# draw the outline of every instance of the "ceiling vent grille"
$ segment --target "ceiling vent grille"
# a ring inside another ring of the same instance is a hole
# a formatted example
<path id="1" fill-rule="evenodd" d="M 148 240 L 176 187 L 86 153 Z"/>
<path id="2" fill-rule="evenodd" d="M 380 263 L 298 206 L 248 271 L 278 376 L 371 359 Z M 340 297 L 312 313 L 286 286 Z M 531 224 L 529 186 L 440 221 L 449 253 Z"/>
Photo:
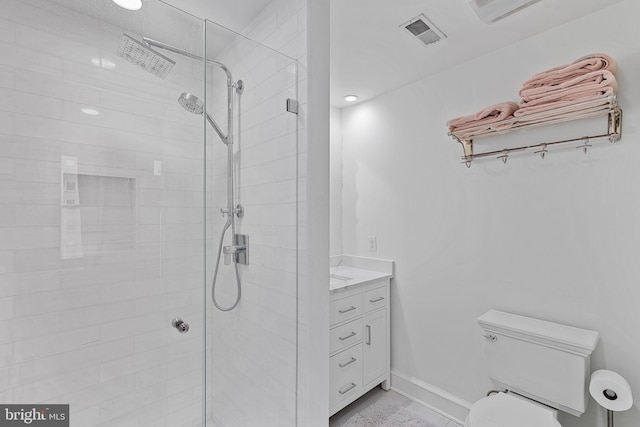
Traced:
<path id="1" fill-rule="evenodd" d="M 403 31 L 408 32 L 411 37 L 418 40 L 425 45 L 430 45 L 446 37 L 437 27 L 426 18 L 424 14 L 422 14 L 399 26 Z"/>
<path id="2" fill-rule="evenodd" d="M 475 12 L 482 21 L 488 24 L 492 24 L 521 10 L 541 0 L 467 0 Z"/>

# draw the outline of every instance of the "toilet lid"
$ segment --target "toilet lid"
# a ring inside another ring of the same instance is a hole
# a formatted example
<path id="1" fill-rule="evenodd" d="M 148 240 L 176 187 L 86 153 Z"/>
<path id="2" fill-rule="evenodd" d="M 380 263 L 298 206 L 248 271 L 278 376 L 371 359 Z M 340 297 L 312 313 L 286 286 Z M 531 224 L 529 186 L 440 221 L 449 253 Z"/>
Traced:
<path id="1" fill-rule="evenodd" d="M 502 392 L 484 398 L 476 402 L 472 407 L 466 424 L 471 427 L 561 427 L 561 425 L 554 416 L 554 410 L 532 402 L 530 403 L 523 399 Z"/>

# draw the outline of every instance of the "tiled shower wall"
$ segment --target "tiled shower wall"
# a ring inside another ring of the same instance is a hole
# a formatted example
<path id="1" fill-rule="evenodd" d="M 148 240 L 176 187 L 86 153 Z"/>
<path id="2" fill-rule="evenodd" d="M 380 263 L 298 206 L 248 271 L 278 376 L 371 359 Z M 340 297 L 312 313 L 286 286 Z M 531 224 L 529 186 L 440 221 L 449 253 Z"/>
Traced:
<path id="1" fill-rule="evenodd" d="M 0 331 L 0 403 L 69 403 L 73 426 L 198 426 L 202 415 L 203 296 L 203 119 L 187 113 L 175 102 L 182 91 L 202 91 L 202 65 L 181 59 L 164 81 L 114 56 L 124 29 L 43 0 L 3 0 L 0 10 L 0 270 L 0 318 L 5 325 Z M 154 34 L 153 13 L 182 22 L 190 19 L 157 2 L 147 2 L 144 23 L 135 29 Z M 186 35 L 195 42 L 181 47 L 199 53 L 203 27 L 195 20 Z M 189 334 L 178 334 L 169 324 L 178 315 L 192 324 Z M 84 115 L 82 108 L 98 111 L 99 115 Z"/>
<path id="2" fill-rule="evenodd" d="M 304 31 L 306 24 L 306 7 L 299 1 L 275 1 L 267 7 L 243 33 L 291 54 L 286 56 L 239 36 L 216 59 L 230 67 L 235 79 L 243 79 L 245 90 L 239 100 L 240 112 L 236 133 L 238 200 L 245 208 L 245 217 L 238 220 L 238 232 L 250 236 L 250 265 L 239 268 L 242 281 L 242 299 L 237 309 L 226 313 L 212 310 L 208 340 L 208 359 L 211 369 L 207 385 L 210 415 L 220 426 L 296 426 L 298 283 L 297 277 L 298 219 L 298 185 L 299 117 L 286 111 L 286 99 L 299 100 L 298 61 L 306 50 Z M 211 227 L 208 231 L 211 264 L 216 254 L 219 236 L 224 220 L 217 211 L 226 203 L 225 185 L 224 148 L 210 131 L 210 199 Z M 235 294 L 235 279 L 232 267 L 223 266 L 217 280 L 217 296 L 226 306 L 231 303 Z M 224 118 L 224 110 L 219 108 L 220 92 L 225 88 L 209 87 L 208 106 L 216 118 Z M 207 28 L 208 37 L 215 37 L 216 26 L 209 24 Z M 207 281 L 213 279 L 210 267 Z"/>

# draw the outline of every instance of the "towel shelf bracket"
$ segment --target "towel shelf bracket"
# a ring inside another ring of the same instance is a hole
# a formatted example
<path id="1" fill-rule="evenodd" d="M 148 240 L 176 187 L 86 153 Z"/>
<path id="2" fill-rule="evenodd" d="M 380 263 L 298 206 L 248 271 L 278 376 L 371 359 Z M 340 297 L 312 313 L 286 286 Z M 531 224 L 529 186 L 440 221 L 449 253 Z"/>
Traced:
<path id="1" fill-rule="evenodd" d="M 519 122 L 519 118 L 511 119 L 493 124 L 511 124 L 512 128 L 508 130 L 495 131 L 484 128 L 473 128 L 458 132 L 453 131 L 448 134 L 462 146 L 463 152 L 462 161 L 467 167 L 471 167 L 473 160 L 486 157 L 495 157 L 506 163 L 510 153 L 532 150 L 543 159 L 548 152 L 548 148 L 555 145 L 579 142 L 584 143 L 576 148 L 582 148 L 585 154 L 591 146 L 590 142 L 595 139 L 606 138 L 612 143 L 620 141 L 622 134 L 622 111 L 617 103 L 616 96 L 606 98 L 607 103 L 603 105 L 600 99 L 598 105 L 592 106 L 593 102 L 589 102 L 558 109 L 556 115 L 550 115 L 547 111 L 544 118 L 538 118 L 532 115 L 528 118 L 529 122 Z M 587 118 L 593 118 L 607 116 L 608 124 L 608 132 L 603 134 L 589 135 L 566 139 L 513 147 L 492 151 L 478 152 L 474 151 L 474 138 L 510 133 L 522 129 L 554 124 Z M 581 107 L 580 111 L 570 112 L 572 108 Z"/>

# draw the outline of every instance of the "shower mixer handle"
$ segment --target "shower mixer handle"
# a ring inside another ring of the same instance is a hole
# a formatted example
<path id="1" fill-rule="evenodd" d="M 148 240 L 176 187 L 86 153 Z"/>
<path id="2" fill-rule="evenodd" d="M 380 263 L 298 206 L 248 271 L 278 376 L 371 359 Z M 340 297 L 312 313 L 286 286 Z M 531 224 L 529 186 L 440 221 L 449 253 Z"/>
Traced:
<path id="1" fill-rule="evenodd" d="M 225 264 L 229 264 L 231 259 L 236 263 L 244 265 L 248 265 L 249 261 L 248 257 L 249 237 L 248 235 L 240 234 L 235 234 L 234 238 L 233 240 L 235 244 L 223 247 L 222 249 L 225 256 Z"/>
<path id="2" fill-rule="evenodd" d="M 246 251 L 246 246 L 244 245 L 231 245 L 229 246 L 224 246 L 223 248 L 223 252 L 225 255 L 236 254 Z"/>

